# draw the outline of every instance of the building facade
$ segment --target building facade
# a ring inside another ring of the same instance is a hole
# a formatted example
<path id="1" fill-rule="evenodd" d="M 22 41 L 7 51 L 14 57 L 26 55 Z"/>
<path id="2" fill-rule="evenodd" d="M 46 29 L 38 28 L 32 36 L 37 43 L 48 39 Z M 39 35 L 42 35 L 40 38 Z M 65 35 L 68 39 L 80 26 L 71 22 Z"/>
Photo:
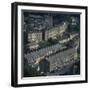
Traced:
<path id="1" fill-rule="evenodd" d="M 65 26 L 67 25 L 59 25 L 61 26 L 54 27 L 50 29 L 45 30 L 44 32 L 42 31 L 37 31 L 29 32 L 28 35 L 28 40 L 29 42 L 33 42 L 33 41 L 38 43 L 39 42 L 43 40 L 48 40 L 50 38 L 54 39 L 58 36 L 62 36 L 64 32 L 65 32 L 67 27 Z M 43 35 L 43 33 L 44 33 L 44 34 Z M 43 37 L 44 37 L 44 38 L 43 39 Z"/>
<path id="2" fill-rule="evenodd" d="M 62 36 L 65 31 L 66 31 L 67 25 L 66 24 L 64 25 L 60 25 L 47 30 L 45 33 L 45 40 L 48 40 L 50 38 L 54 39 L 58 36 Z"/>
<path id="3" fill-rule="evenodd" d="M 31 42 L 36 42 L 37 43 L 41 41 L 42 41 L 42 32 L 38 32 L 37 31 L 33 32 L 29 32 L 28 35 L 28 42 L 33 43 Z"/>

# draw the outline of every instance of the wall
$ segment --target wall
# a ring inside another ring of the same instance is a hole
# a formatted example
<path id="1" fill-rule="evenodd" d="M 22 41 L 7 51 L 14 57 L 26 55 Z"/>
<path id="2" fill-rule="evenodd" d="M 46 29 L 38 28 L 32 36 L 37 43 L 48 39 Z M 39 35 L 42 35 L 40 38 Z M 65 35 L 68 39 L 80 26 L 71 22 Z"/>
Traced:
<path id="1" fill-rule="evenodd" d="M 0 46 L 0 90 L 12 90 L 17 89 L 12 87 L 10 85 L 11 76 L 10 78 L 11 72 L 11 4 L 10 6 L 11 2 L 16 1 L 14 0 L 1 0 L 0 5 L 0 43 L 1 41 Z M 38 87 L 40 86 L 36 87 L 31 87 L 17 88 L 20 90 L 25 90 L 23 89 L 32 90 L 43 90 L 41 89 L 45 90 L 49 89 L 56 90 L 67 90 L 65 89 L 72 90 L 89 90 L 90 86 L 89 84 L 90 84 L 90 77 L 89 79 L 89 83 L 86 84 L 78 84 L 62 85 L 46 86 Z M 62 4 L 77 5 L 87 5 L 89 8 L 90 9 L 89 3 L 90 5 L 90 0 L 15 0 L 18 1 L 26 1 L 35 2 L 40 3 L 38 2 L 45 3 L 51 3 Z M 90 70 L 89 71 L 89 77 L 90 75 Z M 90 11 L 89 14 L 88 16 L 90 16 Z M 90 17 L 87 19 L 90 20 Z M 88 47 L 89 45 L 90 46 L 90 41 L 89 43 Z M 90 65 L 89 64 L 89 69 L 90 69 Z M 90 31 L 88 32 L 89 34 L 90 32 Z M 90 47 L 88 49 L 89 51 Z M 90 39 L 90 34 L 89 37 Z M 90 63 L 90 61 L 88 62 L 89 63 Z"/>

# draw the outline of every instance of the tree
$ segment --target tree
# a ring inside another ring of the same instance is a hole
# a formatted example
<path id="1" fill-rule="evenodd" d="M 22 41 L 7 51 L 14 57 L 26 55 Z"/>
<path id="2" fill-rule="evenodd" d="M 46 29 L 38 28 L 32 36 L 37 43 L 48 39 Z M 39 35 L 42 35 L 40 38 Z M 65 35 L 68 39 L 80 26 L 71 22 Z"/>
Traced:
<path id="1" fill-rule="evenodd" d="M 28 35 L 26 31 L 25 30 L 23 34 L 24 38 L 24 44 L 25 46 L 28 42 Z"/>
<path id="2" fill-rule="evenodd" d="M 48 41 L 51 45 L 54 44 L 58 43 L 58 40 L 56 39 L 49 38 Z"/>

